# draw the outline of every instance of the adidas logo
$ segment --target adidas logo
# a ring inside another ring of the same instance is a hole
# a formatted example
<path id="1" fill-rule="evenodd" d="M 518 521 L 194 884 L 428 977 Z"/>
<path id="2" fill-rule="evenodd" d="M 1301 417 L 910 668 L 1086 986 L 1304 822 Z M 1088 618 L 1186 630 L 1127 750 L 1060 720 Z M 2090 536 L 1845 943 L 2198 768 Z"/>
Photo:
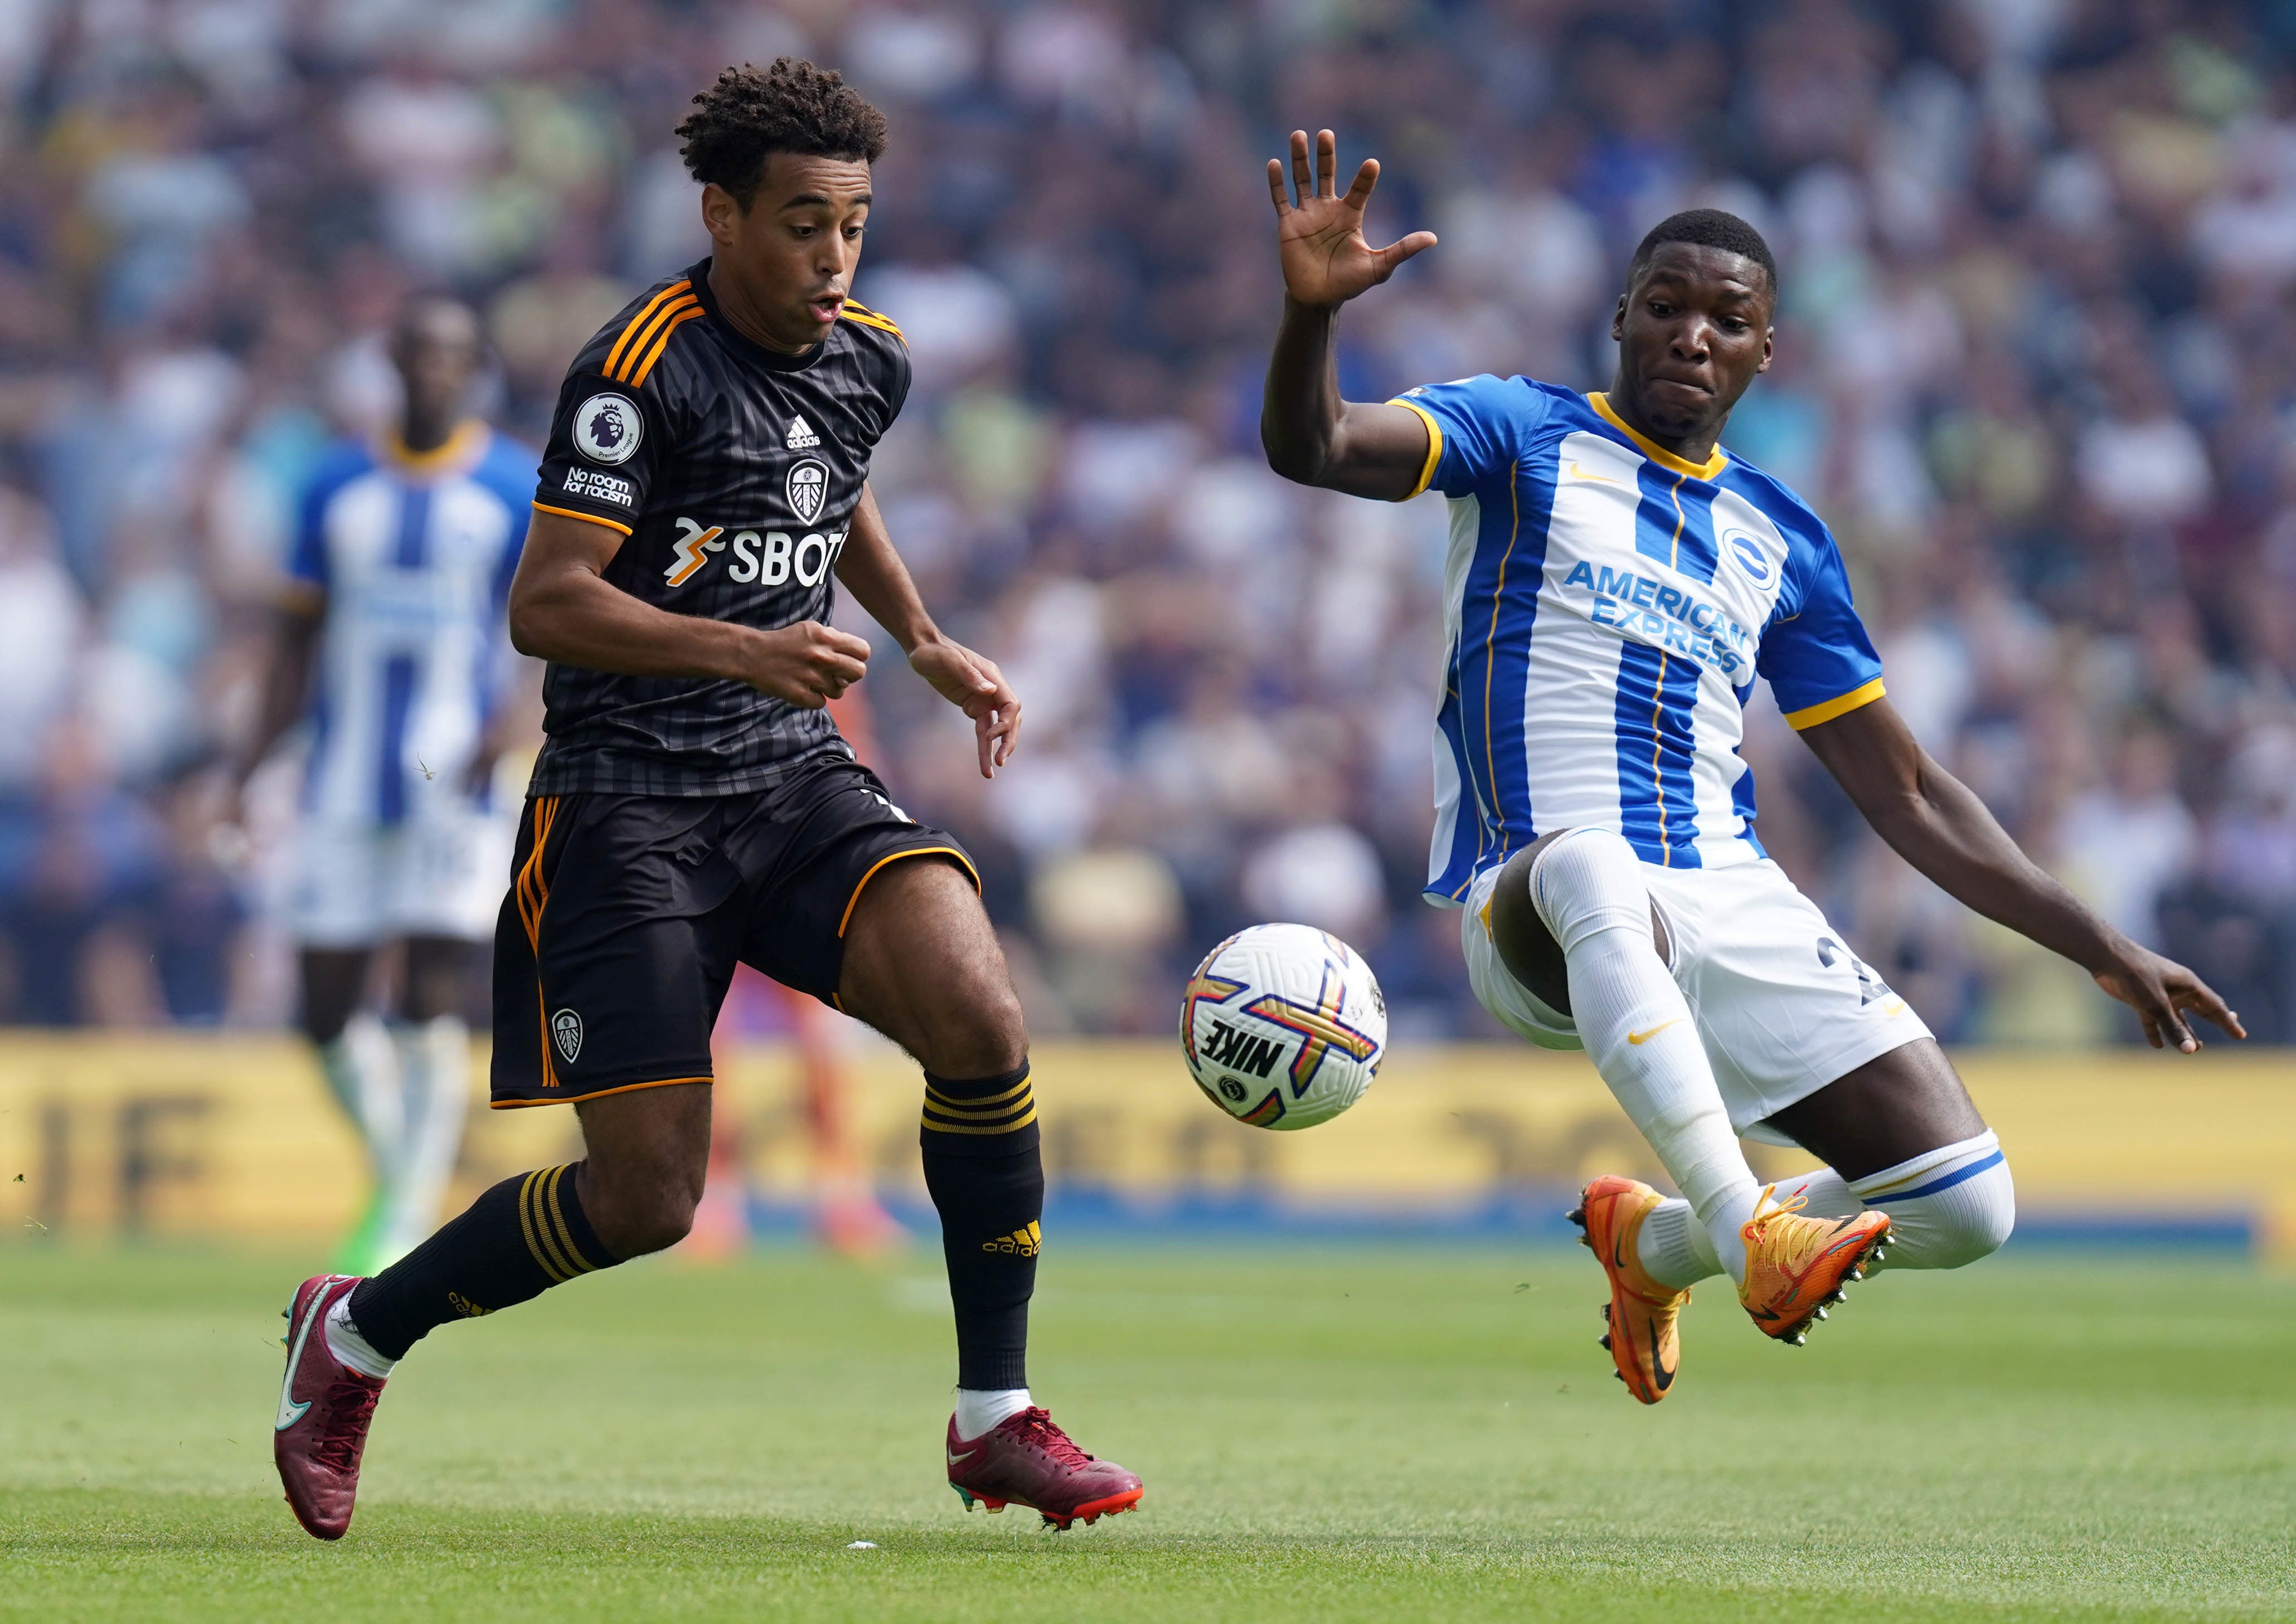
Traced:
<path id="1" fill-rule="evenodd" d="M 987 1252 L 1030 1257 L 1037 1255 L 1041 1243 L 1041 1232 L 1039 1223 L 1032 1220 L 1026 1227 L 982 1243 L 981 1250 Z"/>
<path id="2" fill-rule="evenodd" d="M 795 450 L 816 447 L 821 444 L 820 437 L 800 414 L 792 419 L 787 431 L 785 444 L 787 449 Z"/>

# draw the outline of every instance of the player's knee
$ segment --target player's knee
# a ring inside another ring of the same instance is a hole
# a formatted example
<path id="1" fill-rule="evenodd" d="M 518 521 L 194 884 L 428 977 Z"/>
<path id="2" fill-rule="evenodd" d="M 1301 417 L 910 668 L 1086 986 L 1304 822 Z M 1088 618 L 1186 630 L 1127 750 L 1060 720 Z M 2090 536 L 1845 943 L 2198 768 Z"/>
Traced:
<path id="1" fill-rule="evenodd" d="M 1610 929 L 1650 930 L 1651 905 L 1639 857 L 1621 836 L 1606 829 L 1583 828 L 1564 832 L 1536 856 L 1527 876 L 1532 906 L 1566 954 L 1594 933 Z"/>
<path id="2" fill-rule="evenodd" d="M 2016 1219 L 2013 1184 L 2006 1161 L 1997 1161 L 1976 1176 L 1934 1194 L 1882 1206 L 1893 1220 L 1889 1245 L 1890 1266 L 1948 1270 L 1975 1263 L 1997 1251 L 2009 1240 Z"/>
<path id="3" fill-rule="evenodd" d="M 298 1027 L 311 1044 L 323 1048 L 340 1038 L 347 1027 L 351 1012 L 349 1008 L 316 1008 L 307 1005 L 298 1014 Z"/>
<path id="4" fill-rule="evenodd" d="M 681 1242 L 692 1230 L 699 1195 L 677 1185 L 664 1185 L 586 1204 L 586 1213 L 602 1243 L 620 1260 L 662 1251 Z"/>
<path id="5" fill-rule="evenodd" d="M 297 1014 L 297 1027 L 312 1044 L 323 1048 L 340 1038 L 358 1007 L 360 984 L 347 978 L 306 972 Z"/>
<path id="6" fill-rule="evenodd" d="M 617 1153 L 599 1154 L 594 1147 L 584 1166 L 579 1192 L 585 1214 L 599 1239 L 620 1260 L 660 1251 L 679 1243 L 691 1230 L 706 1175 L 706 1160 L 693 1166 L 668 1146 L 650 1146 L 633 1155 L 625 1146 Z"/>
<path id="7" fill-rule="evenodd" d="M 1939 1260 L 1934 1267 L 1948 1268 L 1964 1267 L 1994 1254 L 2009 1240 L 2015 1220 L 2013 1185 L 2005 1161 L 1971 1183 L 1980 1187 L 1972 1192 L 1973 1199 L 1963 1204 L 1941 1222 L 1937 1246 Z"/>
<path id="8" fill-rule="evenodd" d="M 914 993 L 916 1029 L 913 1052 L 927 1071 L 950 1078 L 992 1076 L 1016 1069 L 1026 1059 L 1027 1045 L 1024 1013 L 1001 950 L 984 927 L 985 940 L 972 952 L 947 956 L 935 975 L 919 979 Z"/>
<path id="9" fill-rule="evenodd" d="M 444 1016 L 463 1014 L 470 1001 L 470 989 L 480 972 L 480 951 L 475 944 L 453 938 L 414 938 L 406 942 L 404 1004 L 407 1018 L 422 1022 Z"/>
<path id="10" fill-rule="evenodd" d="M 1027 1051 L 1025 1022 L 1019 998 L 1000 960 L 991 974 L 988 966 L 952 985 L 920 1035 L 916 1057 L 927 1071 L 950 1078 L 992 1076 L 1014 1070 L 1023 1062 Z"/>

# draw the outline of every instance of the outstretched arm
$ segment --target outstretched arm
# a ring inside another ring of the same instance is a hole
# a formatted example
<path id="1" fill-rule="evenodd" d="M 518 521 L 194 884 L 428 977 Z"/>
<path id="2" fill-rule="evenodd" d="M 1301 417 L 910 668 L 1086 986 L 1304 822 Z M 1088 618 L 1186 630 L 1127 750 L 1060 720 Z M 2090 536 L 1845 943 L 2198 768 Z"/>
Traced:
<path id="1" fill-rule="evenodd" d="M 2135 1009 L 2152 1046 L 2194 1053 L 2202 1046 L 2183 1016 L 2188 1011 L 2204 1016 L 2237 1038 L 2246 1037 L 2236 1014 L 2191 971 L 2138 945 L 2098 917 L 2021 851 L 1975 794 L 1929 757 L 1885 697 L 1807 729 L 1800 734 L 1886 843 L 1958 901 L 2082 966 L 2107 993 Z"/>
<path id="2" fill-rule="evenodd" d="M 995 663 L 945 636 L 932 620 L 894 546 L 872 490 L 865 483 L 836 569 L 840 579 L 865 610 L 901 644 L 914 670 L 974 721 L 979 767 L 984 778 L 992 778 L 1016 750 L 1021 714 L 1021 701 Z"/>
<path id="3" fill-rule="evenodd" d="M 1265 390 L 1260 433 L 1271 468 L 1289 480 L 1364 496 L 1398 501 L 1417 493 L 1430 447 L 1429 428 L 1417 414 L 1395 405 L 1349 403 L 1340 396 L 1336 368 L 1336 318 L 1340 304 L 1385 280 L 1405 260 L 1437 242 L 1432 233 L 1416 232 L 1382 250 L 1372 250 L 1363 234 L 1364 214 L 1380 171 L 1377 160 L 1365 160 L 1345 197 L 1335 196 L 1336 141 L 1329 129 L 1317 132 L 1312 178 L 1307 135 L 1300 130 L 1291 135 L 1291 167 L 1299 198 L 1294 205 L 1280 160 L 1269 160 L 1267 175 L 1277 217 L 1279 256 L 1287 290 L 1282 324 L 1271 357 Z"/>
<path id="4" fill-rule="evenodd" d="M 277 605 L 274 613 L 274 635 L 261 693 L 262 700 L 256 731 L 232 770 L 233 790 L 237 792 L 303 713 L 307 702 L 312 668 L 324 620 L 326 601 L 324 595 L 299 582 Z"/>

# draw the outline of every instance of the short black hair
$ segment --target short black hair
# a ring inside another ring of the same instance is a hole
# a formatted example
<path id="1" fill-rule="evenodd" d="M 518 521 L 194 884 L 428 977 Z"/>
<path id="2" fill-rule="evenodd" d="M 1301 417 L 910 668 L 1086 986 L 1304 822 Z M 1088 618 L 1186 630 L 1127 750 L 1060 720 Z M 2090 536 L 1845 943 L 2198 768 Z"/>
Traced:
<path id="1" fill-rule="evenodd" d="M 718 184 L 747 209 L 762 179 L 769 155 L 780 152 L 875 162 L 887 147 L 887 124 L 882 114 L 844 82 L 840 74 L 785 55 L 764 69 L 749 63 L 725 69 L 711 86 L 692 98 L 696 110 L 676 127 L 684 162 L 696 181 Z"/>
<path id="2" fill-rule="evenodd" d="M 1763 267 L 1774 294 L 1779 286 L 1775 260 L 1767 242 L 1756 228 L 1738 216 L 1716 209 L 1696 209 L 1678 212 L 1662 220 L 1642 239 L 1628 266 L 1628 279 L 1630 284 L 1664 244 L 1677 242 L 1714 248 L 1742 256 Z"/>

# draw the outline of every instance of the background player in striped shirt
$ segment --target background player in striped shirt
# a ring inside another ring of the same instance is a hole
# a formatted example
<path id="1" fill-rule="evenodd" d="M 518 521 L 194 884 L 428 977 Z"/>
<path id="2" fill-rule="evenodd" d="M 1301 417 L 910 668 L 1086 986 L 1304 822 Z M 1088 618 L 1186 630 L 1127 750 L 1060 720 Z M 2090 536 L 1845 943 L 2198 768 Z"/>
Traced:
<path id="1" fill-rule="evenodd" d="M 1344 402 L 1335 373 L 1336 310 L 1436 240 L 1423 231 L 1374 251 L 1361 234 L 1376 163 L 1336 195 L 1334 136 L 1292 134 L 1291 195 L 1280 161 L 1268 164 L 1287 299 L 1267 376 L 1262 431 L 1271 467 L 1300 482 L 1395 501 L 1438 488 L 1450 499 L 1446 679 L 1435 746 L 1438 813 L 1427 895 L 1464 909 L 1463 941 L 1476 995 L 1498 1020 L 1543 1046 L 1583 1047 L 1684 1194 L 1677 1201 L 1624 1177 L 1595 1179 L 1576 1212 L 1611 1281 L 1607 1345 L 1620 1376 L 1644 1403 L 1665 1396 L 1678 1364 L 1678 1315 L 1693 1281 L 1726 1272 L 1761 1330 L 1794 1343 L 1867 1260 L 1950 1268 L 1997 1249 L 2014 1220 L 2011 1177 L 2000 1148 L 1929 1030 L 1760 849 L 1742 742 L 1742 708 L 1761 675 L 1788 718 L 1884 840 L 1951 896 L 2081 965 L 2138 1014 L 2152 1044 L 2197 1050 L 2187 1011 L 2243 1036 L 2237 1018 L 2199 978 L 2115 931 L 2022 854 L 1976 797 L 1926 755 L 1890 705 L 1831 535 L 1800 497 L 1717 444 L 1733 406 L 1768 364 L 1777 271 L 1761 236 L 1735 216 L 1698 209 L 1661 221 L 1636 250 L 1613 322 L 1620 358 L 1611 389 L 1593 395 L 1490 375 L 1418 390 L 1388 405 Z M 1767 1191 L 1747 1168 L 1739 1134 L 1808 1148 L 1827 1169 Z"/>
<path id="2" fill-rule="evenodd" d="M 259 725 L 240 782 L 298 721 L 309 721 L 309 743 L 288 914 L 299 951 L 301 1029 L 316 1046 L 326 1080 L 365 1141 L 376 1181 L 373 1200 L 336 1259 L 339 1269 L 365 1274 L 395 1260 L 431 1231 L 471 1100 L 466 1011 L 480 983 L 515 826 L 488 792 L 516 668 L 502 628 L 504 603 L 528 526 L 534 454 L 467 414 L 484 352 L 478 317 L 459 299 L 425 295 L 405 306 L 390 351 L 404 388 L 398 426 L 381 444 L 346 443 L 323 463 L 301 501 Z M 378 980 L 397 983 L 387 1014 L 370 1006 Z"/>

